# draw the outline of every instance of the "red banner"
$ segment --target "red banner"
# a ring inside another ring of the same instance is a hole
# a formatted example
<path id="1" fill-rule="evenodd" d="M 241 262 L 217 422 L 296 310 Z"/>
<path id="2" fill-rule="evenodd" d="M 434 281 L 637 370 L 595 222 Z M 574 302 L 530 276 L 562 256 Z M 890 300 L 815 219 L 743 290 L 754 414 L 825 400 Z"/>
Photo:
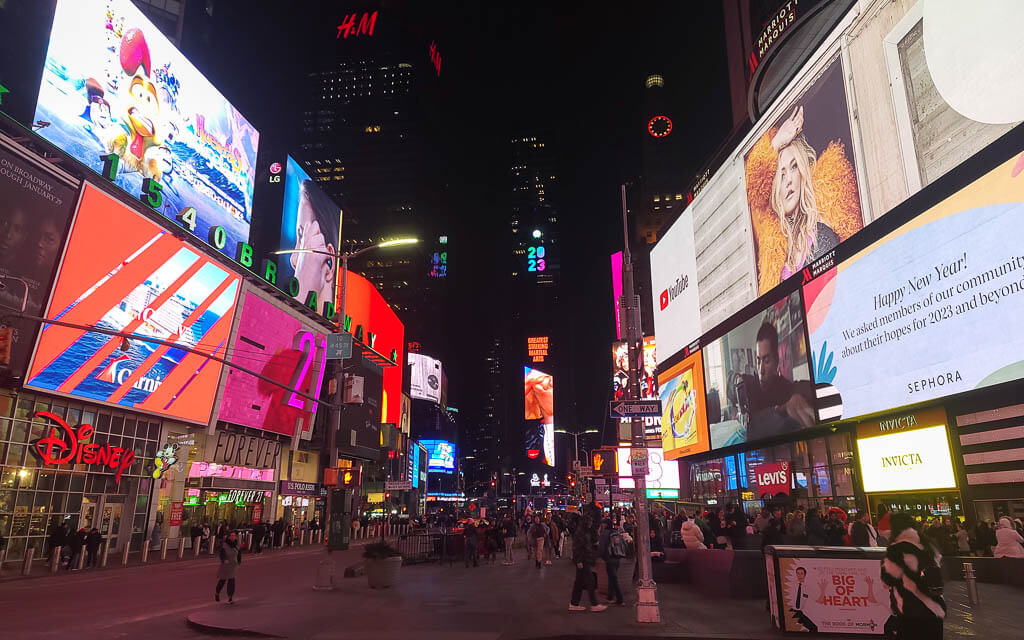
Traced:
<path id="1" fill-rule="evenodd" d="M 791 480 L 790 462 L 775 462 L 756 465 L 753 468 L 757 485 L 757 494 L 759 498 L 767 495 L 790 494 Z"/>
<path id="2" fill-rule="evenodd" d="M 171 502 L 171 506 L 169 518 L 169 527 L 175 527 L 182 525 L 183 507 L 183 502 L 177 501 Z"/>

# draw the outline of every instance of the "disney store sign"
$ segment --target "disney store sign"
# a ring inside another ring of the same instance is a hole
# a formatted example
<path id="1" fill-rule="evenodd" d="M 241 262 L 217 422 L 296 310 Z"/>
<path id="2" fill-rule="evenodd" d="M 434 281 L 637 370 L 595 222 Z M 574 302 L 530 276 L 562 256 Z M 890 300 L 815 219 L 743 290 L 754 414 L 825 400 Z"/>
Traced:
<path id="1" fill-rule="evenodd" d="M 71 427 L 58 415 L 45 411 L 40 411 L 33 416 L 37 419 L 45 419 L 53 423 L 50 435 L 36 440 L 32 444 L 32 451 L 40 460 L 43 465 L 78 464 L 93 464 L 107 467 L 115 472 L 115 484 L 119 484 L 122 473 L 132 465 L 135 459 L 133 450 L 120 447 L 112 447 L 109 443 L 101 444 L 83 442 L 90 438 L 94 432 L 93 426 L 88 424 L 79 425 L 77 429 Z"/>

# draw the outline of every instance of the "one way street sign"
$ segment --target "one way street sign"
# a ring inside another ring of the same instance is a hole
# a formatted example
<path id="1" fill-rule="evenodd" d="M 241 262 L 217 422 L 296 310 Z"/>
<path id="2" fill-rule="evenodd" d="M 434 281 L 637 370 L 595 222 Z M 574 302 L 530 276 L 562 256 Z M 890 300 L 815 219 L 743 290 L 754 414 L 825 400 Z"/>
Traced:
<path id="1" fill-rule="evenodd" d="M 651 400 L 647 401 L 614 401 L 610 402 L 610 413 L 614 416 L 622 418 L 645 417 L 659 417 L 662 413 L 660 400 Z"/>

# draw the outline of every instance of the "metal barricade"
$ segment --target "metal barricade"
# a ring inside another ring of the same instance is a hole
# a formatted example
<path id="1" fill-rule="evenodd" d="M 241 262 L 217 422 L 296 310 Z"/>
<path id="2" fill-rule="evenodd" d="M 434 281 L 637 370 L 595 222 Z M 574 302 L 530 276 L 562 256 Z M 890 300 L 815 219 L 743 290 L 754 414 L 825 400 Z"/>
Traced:
<path id="1" fill-rule="evenodd" d="M 443 542 L 441 534 L 432 534 L 422 531 L 398 537 L 395 546 L 401 554 L 405 564 L 412 564 L 438 561 L 441 556 Z"/>

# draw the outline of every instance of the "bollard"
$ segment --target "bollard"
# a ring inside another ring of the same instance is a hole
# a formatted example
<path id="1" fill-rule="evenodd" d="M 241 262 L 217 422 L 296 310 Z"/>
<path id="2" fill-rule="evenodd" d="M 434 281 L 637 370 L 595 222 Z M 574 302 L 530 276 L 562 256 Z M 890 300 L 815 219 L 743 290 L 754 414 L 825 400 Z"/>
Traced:
<path id="1" fill-rule="evenodd" d="M 201 537 L 197 536 L 197 537 L 193 538 L 192 545 L 193 543 L 194 559 L 196 559 L 199 557 L 201 546 Z"/>
<path id="2" fill-rule="evenodd" d="M 305 545 L 306 541 L 306 534 L 307 532 L 304 528 L 300 533 L 300 546 L 301 546 Z"/>
<path id="3" fill-rule="evenodd" d="M 215 539 L 212 535 L 209 539 L 208 548 L 208 552 L 210 556 L 214 556 L 214 551 Z"/>
<path id="4" fill-rule="evenodd" d="M 166 559 L 168 548 L 168 539 L 164 537 L 161 541 L 160 555 L 162 561 Z"/>
<path id="5" fill-rule="evenodd" d="M 62 547 L 59 546 L 51 548 L 50 569 L 50 573 L 57 573 L 59 569 L 61 560 Z"/>
<path id="6" fill-rule="evenodd" d="M 122 566 L 127 566 L 130 549 L 130 541 L 127 541 L 123 548 L 122 557 Z"/>
<path id="7" fill-rule="evenodd" d="M 177 557 L 179 560 L 183 559 L 185 548 L 185 543 L 184 545 L 185 539 L 183 538 L 178 538 Z"/>
<path id="8" fill-rule="evenodd" d="M 970 605 L 980 605 L 980 600 L 977 585 L 976 576 L 974 570 L 973 563 L 969 562 L 963 562 L 963 573 L 966 584 L 968 595 Z"/>
<path id="9" fill-rule="evenodd" d="M 83 551 L 79 553 L 77 563 L 77 569 L 82 571 L 84 564 L 86 554 L 84 548 Z"/>
<path id="10" fill-rule="evenodd" d="M 144 564 L 148 562 L 148 557 L 150 549 L 150 544 L 148 540 L 144 540 L 142 544 L 141 553 L 141 563 Z"/>
<path id="11" fill-rule="evenodd" d="M 101 567 L 104 568 L 107 566 L 108 556 L 110 544 L 110 540 L 109 539 L 104 542 L 103 551 L 101 561 Z"/>
<path id="12" fill-rule="evenodd" d="M 24 558 L 23 560 L 22 575 L 26 576 L 30 575 L 35 549 L 31 546 L 26 549 Z"/>

